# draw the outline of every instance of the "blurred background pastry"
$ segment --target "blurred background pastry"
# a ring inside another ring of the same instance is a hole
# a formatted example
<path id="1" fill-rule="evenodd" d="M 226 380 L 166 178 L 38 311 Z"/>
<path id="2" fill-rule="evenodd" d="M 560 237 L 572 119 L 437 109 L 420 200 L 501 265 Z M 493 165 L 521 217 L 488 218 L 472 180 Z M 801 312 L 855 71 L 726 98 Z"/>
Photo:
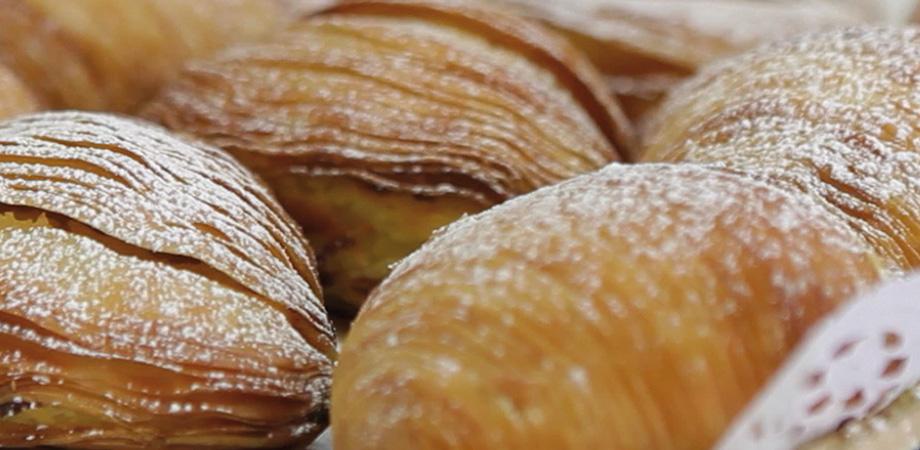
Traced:
<path id="1" fill-rule="evenodd" d="M 148 98 L 188 60 L 207 55 L 233 42 L 261 38 L 280 27 L 287 18 L 283 3 L 271 0 L 66 0 L 1 0 L 0 5 L 0 64 L 5 64 L 31 89 L 44 107 L 52 109 L 81 109 L 130 112 Z"/>
<path id="2" fill-rule="evenodd" d="M 37 106 L 31 92 L 28 89 L 11 71 L 0 65 L 0 120 L 17 115 L 27 113 L 36 110 Z"/>
<path id="3" fill-rule="evenodd" d="M 629 116 L 637 122 L 673 86 L 705 65 L 769 41 L 785 38 L 801 33 L 878 19 L 879 12 L 873 9 L 858 9 L 842 2 L 821 1 L 701 0 L 501 0 L 497 2 L 519 13 L 542 20 L 566 34 L 576 45 L 587 53 L 593 62 L 607 77 L 610 89 L 620 100 Z"/>

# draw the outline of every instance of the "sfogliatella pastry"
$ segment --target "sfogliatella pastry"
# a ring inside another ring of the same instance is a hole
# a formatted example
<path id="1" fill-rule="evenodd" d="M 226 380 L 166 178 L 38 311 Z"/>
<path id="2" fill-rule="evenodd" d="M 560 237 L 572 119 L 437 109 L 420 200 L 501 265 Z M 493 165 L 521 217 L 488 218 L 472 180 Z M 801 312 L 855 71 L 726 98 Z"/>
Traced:
<path id="1" fill-rule="evenodd" d="M 765 42 L 819 29 L 857 23 L 864 18 L 858 12 L 833 1 L 689 0 L 499 0 L 494 3 L 506 6 L 519 13 L 542 20 L 563 32 L 581 49 L 587 53 L 593 62 L 608 78 L 609 86 L 621 101 L 628 115 L 638 121 L 676 84 L 705 65 Z"/>
<path id="2" fill-rule="evenodd" d="M 693 165 L 615 165 L 527 195 L 450 226 L 399 265 L 367 301 L 342 348 L 332 398 L 334 443 L 341 450 L 394 448 L 433 449 L 709 449 L 782 362 L 814 322 L 880 277 L 876 258 L 858 235 L 810 199 L 722 169 Z"/>
<path id="3" fill-rule="evenodd" d="M 920 69 L 920 29 L 852 28 L 774 44 L 714 67 L 671 94 L 645 133 L 644 161 L 714 163 L 768 180 L 772 184 L 811 195 L 865 237 L 894 270 L 920 267 L 920 102 L 917 74 Z"/>
<path id="4" fill-rule="evenodd" d="M 298 22 L 268 43 L 235 47 L 206 62 L 192 64 L 146 108 L 143 115 L 177 131 L 194 135 L 227 150 L 268 181 L 287 210 L 299 221 L 317 251 L 327 296 L 339 308 L 356 309 L 375 285 L 388 273 L 388 266 L 418 248 L 436 228 L 520 194 L 604 166 L 632 144 L 630 128 L 616 104 L 607 95 L 601 78 L 584 58 L 563 39 L 533 23 L 487 9 L 409 1 L 353 1 Z"/>
<path id="5" fill-rule="evenodd" d="M 15 75 L 0 64 L 0 120 L 20 114 L 34 111 L 37 107 L 36 103 L 31 93 Z"/>
<path id="6" fill-rule="evenodd" d="M 336 353 L 334 337 L 323 307 L 311 252 L 296 227 L 261 183 L 222 151 L 176 139 L 157 127 L 111 116 L 85 113 L 46 113 L 0 123 L 0 447 L 53 446 L 83 448 L 266 448 L 308 441 L 325 427 L 331 372 Z"/>
<path id="7" fill-rule="evenodd" d="M 6 0 L 0 2 L 0 63 L 10 67 L 47 108 L 131 111 L 141 102 L 147 99 L 189 59 L 205 56 L 229 43 L 260 38 L 277 28 L 283 22 L 282 3 L 272 0 Z"/>

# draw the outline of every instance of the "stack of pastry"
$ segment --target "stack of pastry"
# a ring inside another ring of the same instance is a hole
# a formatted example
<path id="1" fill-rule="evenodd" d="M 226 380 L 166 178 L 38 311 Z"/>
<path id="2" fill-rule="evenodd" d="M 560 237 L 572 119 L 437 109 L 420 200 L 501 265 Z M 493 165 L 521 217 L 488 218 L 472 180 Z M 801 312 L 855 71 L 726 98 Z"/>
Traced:
<path id="1" fill-rule="evenodd" d="M 876 28 L 821 29 L 862 20 L 854 10 L 826 2 L 763 2 L 582 0 L 573 4 L 535 1 L 315 0 L 72 0 L 0 0 L 0 442 L 0 447 L 139 448 L 275 448 L 307 445 L 332 422 L 336 449 L 662 449 L 793 448 L 819 437 L 812 448 L 920 440 L 913 421 L 920 407 L 909 397 L 920 347 L 909 330 L 882 330 L 879 353 L 885 371 L 854 370 L 848 384 L 880 387 L 805 399 L 805 422 L 760 422 L 814 348 L 838 362 L 868 351 L 856 341 L 821 349 L 827 333 L 843 333 L 854 296 L 920 267 L 919 31 Z M 340 349 L 327 307 L 355 321 Z M 804 377 L 815 390 L 842 385 L 831 368 Z M 874 415 L 892 431 L 860 432 L 859 420 L 835 434 L 838 424 Z M 132 113 L 139 119 L 86 112 L 33 112 L 67 108 Z M 856 303 L 872 324 L 879 321 L 869 295 Z M 720 63 L 711 63 L 774 37 L 782 40 Z M 785 35 L 804 28 L 816 33 L 790 39 Z"/>

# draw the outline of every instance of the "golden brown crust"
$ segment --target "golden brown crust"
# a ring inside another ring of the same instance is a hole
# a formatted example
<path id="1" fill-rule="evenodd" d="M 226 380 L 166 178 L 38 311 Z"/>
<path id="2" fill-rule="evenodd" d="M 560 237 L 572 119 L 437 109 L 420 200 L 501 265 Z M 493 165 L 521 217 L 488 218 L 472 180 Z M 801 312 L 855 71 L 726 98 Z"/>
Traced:
<path id="1" fill-rule="evenodd" d="M 46 107 L 125 111 L 131 111 L 148 98 L 189 59 L 204 56 L 232 42 L 262 37 L 277 27 L 283 17 L 278 3 L 268 0 L 134 0 L 77 0 L 61 2 L 54 0 L 0 0 L 0 63 L 6 64 L 30 87 Z"/>
<path id="2" fill-rule="evenodd" d="M 813 195 L 866 238 L 894 270 L 907 270 L 920 266 L 920 153 L 917 148 L 920 106 L 914 74 L 920 69 L 920 30 L 857 28 L 818 34 L 769 46 L 710 69 L 671 95 L 644 133 L 646 145 L 642 159 L 648 161 L 715 163 L 770 180 L 776 184 Z"/>
<path id="3" fill-rule="evenodd" d="M 563 39 L 533 23 L 489 10 L 409 1 L 357 1 L 333 7 L 297 23 L 269 42 L 233 48 L 210 60 L 191 65 L 145 109 L 144 116 L 178 131 L 196 136 L 225 149 L 268 181 L 302 224 L 321 255 L 324 280 L 336 302 L 343 300 L 354 309 L 391 265 L 426 240 L 434 228 L 517 195 L 598 168 L 619 157 L 620 146 L 631 146 L 631 130 L 617 107 L 604 93 L 601 80 L 582 56 Z M 330 205 L 344 208 L 339 219 Z M 351 205 L 367 205 L 357 215 Z"/>
<path id="4" fill-rule="evenodd" d="M 261 183 L 228 156 L 217 149 L 183 142 L 152 126 L 110 116 L 82 113 L 53 113 L 26 117 L 0 124 L 0 341 L 15 351 L 0 359 L 0 404 L 19 404 L 17 413 L 0 419 L 0 444 L 18 446 L 52 445 L 140 447 L 213 448 L 275 446 L 308 440 L 322 431 L 336 340 L 321 301 L 313 258 L 301 233 Z"/>
<path id="5" fill-rule="evenodd" d="M 781 363 L 812 323 L 879 277 L 875 259 L 858 236 L 809 199 L 719 169 L 688 165 L 613 166 L 525 196 L 451 226 L 398 266 L 366 303 L 343 347 L 333 390 L 333 432 L 337 448 L 348 450 L 380 448 L 451 449 L 616 448 L 647 449 L 708 448 Z"/>
<path id="6" fill-rule="evenodd" d="M 430 20 L 444 23 L 476 33 L 496 45 L 506 46 L 514 49 L 533 63 L 552 73 L 561 87 L 567 89 L 591 117 L 595 124 L 614 147 L 610 159 L 623 159 L 635 145 L 632 129 L 617 103 L 609 98 L 603 79 L 597 73 L 589 60 L 562 38 L 516 16 L 498 13 L 494 10 L 460 5 L 446 1 L 380 0 L 349 0 L 322 12 L 326 14 L 342 13 L 398 16 L 425 17 Z"/>
<path id="7" fill-rule="evenodd" d="M 37 105 L 31 93 L 13 73 L 6 68 L 0 65 L 0 119 L 4 119 L 18 115 L 36 111 Z"/>

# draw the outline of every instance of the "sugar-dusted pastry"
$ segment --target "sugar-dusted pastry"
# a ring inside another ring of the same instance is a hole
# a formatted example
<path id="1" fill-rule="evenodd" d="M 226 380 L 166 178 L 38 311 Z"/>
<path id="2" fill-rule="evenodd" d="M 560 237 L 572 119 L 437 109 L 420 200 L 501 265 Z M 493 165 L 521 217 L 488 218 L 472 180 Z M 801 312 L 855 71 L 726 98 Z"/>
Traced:
<path id="1" fill-rule="evenodd" d="M 189 59 L 205 56 L 229 43 L 259 38 L 274 30 L 283 20 L 282 3 L 271 0 L 0 0 L 0 63 L 8 65 L 48 108 L 62 108 L 131 111 L 141 102 L 147 99 Z"/>
<path id="2" fill-rule="evenodd" d="M 522 197 L 452 225 L 396 267 L 366 303 L 342 348 L 332 396 L 334 442 L 339 450 L 396 448 L 431 449 L 709 449 L 816 320 L 879 278 L 878 262 L 859 236 L 805 195 L 785 191 L 731 172 L 703 165 L 616 165 Z"/>
<path id="3" fill-rule="evenodd" d="M 34 111 L 37 107 L 35 100 L 31 93 L 13 73 L 0 64 L 0 120 L 8 118 L 16 115 Z"/>
<path id="4" fill-rule="evenodd" d="M 706 64 L 767 41 L 784 38 L 803 32 L 858 22 L 862 17 L 852 9 L 843 7 L 838 0 L 827 1 L 698 0 L 497 0 L 492 3 L 506 6 L 519 13 L 542 20 L 562 31 L 580 47 L 609 79 L 609 84 L 633 119 L 638 119 L 678 82 Z"/>
<path id="5" fill-rule="evenodd" d="M 598 168 L 620 157 L 620 152 L 631 145 L 630 127 L 587 60 L 562 38 L 532 23 L 493 10 L 409 1 L 351 1 L 299 22 L 267 43 L 235 47 L 210 60 L 191 65 L 147 107 L 143 115 L 179 132 L 193 135 L 224 148 L 270 183 L 285 208 L 299 221 L 317 251 L 328 298 L 341 308 L 355 309 L 388 271 L 388 266 L 418 248 L 436 228 L 515 196 Z"/>
<path id="6" fill-rule="evenodd" d="M 904 270 L 920 266 L 920 100 L 917 74 L 920 70 L 920 29 L 851 28 L 778 43 L 732 60 L 706 71 L 671 95 L 645 132 L 644 161 L 715 163 L 768 180 L 772 184 L 811 195 L 868 239 L 891 268 Z"/>
<path id="7" fill-rule="evenodd" d="M 325 313 L 310 250 L 297 228 L 259 181 L 222 151 L 180 140 L 156 127 L 126 119 L 90 113 L 48 113 L 0 123 L 0 447 L 53 446 L 83 448 L 263 448 L 310 441 L 327 423 L 327 393 L 336 352 L 333 332 Z"/>

